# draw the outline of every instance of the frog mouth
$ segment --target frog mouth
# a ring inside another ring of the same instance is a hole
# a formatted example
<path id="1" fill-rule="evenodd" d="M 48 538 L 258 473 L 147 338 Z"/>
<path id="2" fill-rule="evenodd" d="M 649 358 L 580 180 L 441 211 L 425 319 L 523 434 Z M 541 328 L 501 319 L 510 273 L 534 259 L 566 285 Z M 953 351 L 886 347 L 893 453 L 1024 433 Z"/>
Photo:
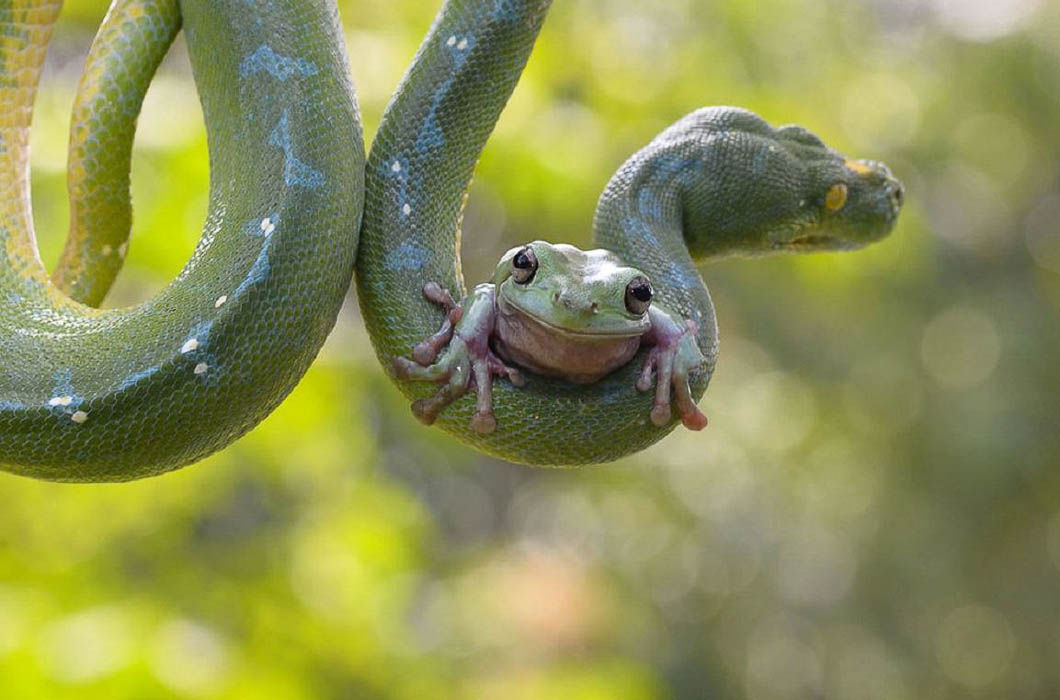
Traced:
<path id="1" fill-rule="evenodd" d="M 648 329 L 646 325 L 642 328 L 608 330 L 604 329 L 588 331 L 573 331 L 556 325 L 544 320 L 532 313 L 513 304 L 505 299 L 498 305 L 501 312 L 508 316 L 518 316 L 525 320 L 543 328 L 553 335 L 574 341 L 590 342 L 603 338 L 619 340 L 642 336 Z"/>
<path id="2" fill-rule="evenodd" d="M 640 348 L 642 332 L 622 328 L 621 333 L 603 332 L 570 331 L 543 320 L 511 304 L 499 304 L 496 319 L 496 335 L 491 338 L 491 345 L 500 357 L 511 363 L 543 376 L 558 377 L 577 384 L 592 383 L 628 363 Z"/>

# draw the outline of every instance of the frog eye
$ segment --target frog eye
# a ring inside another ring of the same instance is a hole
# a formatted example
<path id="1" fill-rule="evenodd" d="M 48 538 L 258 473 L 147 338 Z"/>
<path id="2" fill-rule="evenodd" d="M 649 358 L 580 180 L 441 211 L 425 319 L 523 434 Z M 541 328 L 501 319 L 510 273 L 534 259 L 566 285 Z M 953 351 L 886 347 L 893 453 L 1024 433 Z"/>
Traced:
<path id="1" fill-rule="evenodd" d="M 625 300 L 625 304 L 630 313 L 637 315 L 642 315 L 647 312 L 651 303 L 653 296 L 653 290 L 650 281 L 646 278 L 642 276 L 636 276 L 628 285 L 626 289 Z"/>
<path id="2" fill-rule="evenodd" d="M 512 277 L 517 284 L 523 285 L 528 284 L 533 280 L 538 268 L 538 261 L 532 247 L 527 246 L 518 252 L 512 259 Z"/>
<path id="3" fill-rule="evenodd" d="M 842 183 L 837 183 L 830 188 L 826 196 L 825 205 L 828 210 L 833 212 L 837 212 L 844 208 L 847 202 L 849 194 L 849 190 L 846 184 Z"/>

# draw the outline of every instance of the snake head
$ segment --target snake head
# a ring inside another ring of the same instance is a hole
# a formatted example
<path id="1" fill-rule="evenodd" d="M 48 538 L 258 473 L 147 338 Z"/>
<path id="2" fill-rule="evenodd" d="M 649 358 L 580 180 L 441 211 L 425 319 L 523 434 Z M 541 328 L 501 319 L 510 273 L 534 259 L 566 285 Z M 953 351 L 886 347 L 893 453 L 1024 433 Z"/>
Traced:
<path id="1" fill-rule="evenodd" d="M 774 127 L 748 110 L 732 107 L 713 107 L 695 111 L 665 131 L 633 164 L 648 173 L 665 171 L 670 161 L 690 164 L 681 170 L 684 235 L 694 259 L 723 256 L 856 249 L 885 237 L 893 228 L 905 196 L 902 186 L 885 165 L 874 161 L 849 159 L 827 146 L 820 138 L 801 126 Z M 646 186 L 653 183 L 652 177 L 628 177 L 635 188 L 642 179 Z"/>
<path id="2" fill-rule="evenodd" d="M 826 146 L 817 136 L 799 126 L 788 126 L 775 130 L 777 141 L 800 165 L 797 189 L 799 193 L 798 209 L 805 213 L 795 219 L 797 226 L 782 227 L 771 236 L 771 242 L 777 249 L 799 252 L 858 249 L 886 237 L 893 228 L 904 202 L 904 188 L 887 166 L 878 161 L 849 159 Z"/>

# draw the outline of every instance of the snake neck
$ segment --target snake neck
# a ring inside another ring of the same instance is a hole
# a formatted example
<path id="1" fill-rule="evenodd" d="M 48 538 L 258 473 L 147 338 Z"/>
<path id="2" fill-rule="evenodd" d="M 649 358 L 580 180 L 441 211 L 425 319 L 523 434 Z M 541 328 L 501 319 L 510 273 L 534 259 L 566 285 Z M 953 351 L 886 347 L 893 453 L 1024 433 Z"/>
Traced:
<path id="1" fill-rule="evenodd" d="M 699 344 L 712 367 L 717 351 L 717 328 L 713 302 L 692 257 L 698 241 L 710 239 L 702 234 L 704 227 L 689 204 L 689 196 L 705 179 L 705 166 L 692 142 L 683 139 L 673 143 L 652 145 L 632 157 L 613 177 L 600 199 L 594 221 L 594 237 L 597 245 L 617 253 L 624 261 L 649 275 L 660 304 L 697 325 Z"/>

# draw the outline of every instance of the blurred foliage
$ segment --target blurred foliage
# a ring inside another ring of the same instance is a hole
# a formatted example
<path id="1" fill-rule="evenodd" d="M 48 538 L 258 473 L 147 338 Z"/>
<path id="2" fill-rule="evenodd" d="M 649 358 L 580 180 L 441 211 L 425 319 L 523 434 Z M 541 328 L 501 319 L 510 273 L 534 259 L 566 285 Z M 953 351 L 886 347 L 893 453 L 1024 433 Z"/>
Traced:
<path id="1" fill-rule="evenodd" d="M 666 0 L 558 0 L 527 72 L 481 163 L 465 225 L 468 277 L 480 280 L 504 248 L 537 236 L 587 245 L 594 200 L 614 168 L 667 124 L 702 104 L 741 104 L 776 122 L 801 122 L 852 155 L 885 159 L 906 183 L 910 202 L 895 236 L 862 254 L 720 262 L 703 268 L 717 302 L 723 335 L 720 367 L 704 404 L 713 424 L 704 434 L 676 433 L 648 452 L 619 464 L 576 471 L 530 470 L 485 458 L 416 423 L 376 364 L 351 300 L 319 362 L 280 410 L 244 440 L 200 465 L 157 479 L 120 486 L 54 486 L 0 474 L 0 696 L 7 698 L 634 698 L 689 697 L 781 699 L 1044 698 L 1060 694 L 1060 322 L 1060 5 L 1037 0 Z M 194 245 L 205 208 L 208 173 L 204 134 L 186 59 L 178 46 L 153 87 L 140 126 L 134 167 L 135 231 L 128 266 L 109 304 L 147 298 L 178 272 Z M 67 0 L 38 106 L 33 157 L 34 201 L 45 259 L 55 261 L 67 222 L 64 177 L 67 115 L 88 42 L 106 7 L 102 0 Z M 344 0 L 340 4 L 369 134 L 439 4 L 425 0 Z"/>

